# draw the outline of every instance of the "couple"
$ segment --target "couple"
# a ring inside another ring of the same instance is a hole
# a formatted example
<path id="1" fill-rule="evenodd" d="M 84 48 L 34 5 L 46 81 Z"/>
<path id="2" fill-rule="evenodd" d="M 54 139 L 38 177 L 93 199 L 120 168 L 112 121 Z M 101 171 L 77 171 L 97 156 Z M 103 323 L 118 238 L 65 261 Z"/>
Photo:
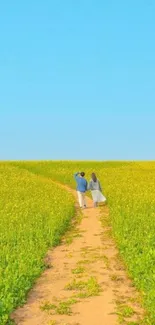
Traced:
<path id="1" fill-rule="evenodd" d="M 96 176 L 95 173 L 92 173 L 90 182 L 88 184 L 86 179 L 84 178 L 85 174 L 84 172 L 79 172 L 74 175 L 74 176 L 77 183 L 77 192 L 78 196 L 79 204 L 81 208 L 86 208 L 86 204 L 85 193 L 88 189 L 89 190 L 91 191 L 94 204 L 94 207 L 97 207 L 97 204 L 100 202 L 105 202 L 106 200 L 106 199 L 101 192 L 102 192 L 101 186 L 99 181 Z"/>

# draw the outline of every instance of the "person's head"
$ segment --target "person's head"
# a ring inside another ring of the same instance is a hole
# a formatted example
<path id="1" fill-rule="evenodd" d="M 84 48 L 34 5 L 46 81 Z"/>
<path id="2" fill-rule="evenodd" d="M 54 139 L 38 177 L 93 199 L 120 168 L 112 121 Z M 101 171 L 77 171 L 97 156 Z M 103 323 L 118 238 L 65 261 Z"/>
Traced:
<path id="1" fill-rule="evenodd" d="M 92 173 L 91 177 L 94 182 L 98 181 L 97 180 L 96 174 L 94 173 Z"/>
<path id="2" fill-rule="evenodd" d="M 81 177 L 84 177 L 86 175 L 84 174 L 86 173 L 82 172 L 80 173 Z"/>

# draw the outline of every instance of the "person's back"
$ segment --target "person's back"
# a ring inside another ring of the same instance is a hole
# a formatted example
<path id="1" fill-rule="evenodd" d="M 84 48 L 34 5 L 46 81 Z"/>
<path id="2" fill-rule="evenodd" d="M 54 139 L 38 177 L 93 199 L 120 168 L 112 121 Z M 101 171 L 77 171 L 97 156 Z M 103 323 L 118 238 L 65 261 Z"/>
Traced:
<path id="1" fill-rule="evenodd" d="M 81 207 L 86 207 L 85 193 L 87 190 L 87 182 L 85 178 L 84 179 L 85 173 L 83 172 L 79 173 L 79 172 L 75 174 L 74 177 L 76 181 L 77 185 L 77 191 L 79 202 L 80 207 L 83 208 Z"/>
<path id="2" fill-rule="evenodd" d="M 77 183 L 77 191 L 79 191 L 83 193 L 85 193 L 87 190 L 87 182 L 85 178 L 84 177 L 83 173 L 79 174 L 81 173 L 77 173 L 74 175 Z"/>
<path id="3" fill-rule="evenodd" d="M 102 188 L 101 187 L 100 182 L 97 178 L 95 174 L 96 173 L 92 173 L 90 183 L 89 181 L 88 190 L 90 190 L 91 191 L 94 203 L 94 207 L 96 207 L 99 202 L 105 202 L 106 200 L 106 199 L 101 192 L 102 192 Z"/>
<path id="4" fill-rule="evenodd" d="M 95 181 L 92 179 L 91 178 L 89 185 L 89 190 L 101 190 L 100 183 L 98 179 Z"/>

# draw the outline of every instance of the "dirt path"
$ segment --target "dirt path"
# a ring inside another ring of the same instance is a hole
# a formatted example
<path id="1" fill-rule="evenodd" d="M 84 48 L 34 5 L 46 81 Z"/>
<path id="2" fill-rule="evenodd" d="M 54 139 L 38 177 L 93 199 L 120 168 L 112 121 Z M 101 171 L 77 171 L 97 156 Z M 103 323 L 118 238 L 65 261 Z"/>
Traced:
<path id="1" fill-rule="evenodd" d="M 76 217 L 77 224 L 66 234 L 61 245 L 50 251 L 47 256 L 49 267 L 41 276 L 34 287 L 29 294 L 27 302 L 22 308 L 18 308 L 12 317 L 17 325 L 115 325 L 119 323 L 124 324 L 138 325 L 143 314 L 139 301 L 139 296 L 127 276 L 123 266 L 119 259 L 117 250 L 113 241 L 109 235 L 110 228 L 107 226 L 108 214 L 108 209 L 105 205 L 101 210 L 92 208 L 92 202 L 88 197 L 87 202 L 89 207 L 83 211 L 81 221 L 78 225 L 79 212 Z M 71 192 L 75 195 L 75 191 Z"/>

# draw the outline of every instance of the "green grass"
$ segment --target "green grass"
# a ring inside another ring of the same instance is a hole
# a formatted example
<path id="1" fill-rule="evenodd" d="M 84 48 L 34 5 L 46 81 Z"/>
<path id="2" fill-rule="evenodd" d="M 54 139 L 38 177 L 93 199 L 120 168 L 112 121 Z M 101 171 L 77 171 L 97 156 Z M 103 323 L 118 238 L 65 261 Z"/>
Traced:
<path id="1" fill-rule="evenodd" d="M 130 321 L 125 324 L 127 325 L 140 325 L 138 321 Z"/>
<path id="2" fill-rule="evenodd" d="M 39 308 L 43 311 L 47 311 L 47 312 L 52 310 L 56 310 L 57 306 L 54 304 L 48 303 L 50 302 L 46 302 Z"/>
<path id="3" fill-rule="evenodd" d="M 71 315 L 72 313 L 71 306 L 72 306 L 78 302 L 78 300 L 74 298 L 71 298 L 66 301 L 60 302 L 56 310 L 56 313 L 60 315 Z"/>
<path id="4" fill-rule="evenodd" d="M 119 323 L 122 324 L 126 324 L 126 319 L 131 318 L 133 315 L 134 317 L 135 312 L 132 307 L 128 306 L 129 305 L 123 304 L 118 302 L 117 305 L 117 310 L 116 314 L 118 315 L 119 319 Z"/>
<path id="5" fill-rule="evenodd" d="M 60 301 L 56 304 L 51 304 L 50 302 L 46 302 L 40 307 L 42 311 L 45 311 L 49 313 L 52 312 L 52 314 L 62 315 L 66 315 L 70 316 L 72 313 L 72 311 L 71 306 L 72 306 L 78 302 L 78 300 L 77 299 L 72 297 L 72 298 L 67 299 L 69 300 Z"/>
<path id="6" fill-rule="evenodd" d="M 65 289 L 68 290 L 79 291 L 80 293 L 80 294 L 78 293 L 77 297 L 82 298 L 90 297 L 94 296 L 98 296 L 100 294 L 101 290 L 100 285 L 98 283 L 96 278 L 95 277 L 91 277 L 86 281 L 78 281 L 74 279 L 73 281 L 66 285 Z"/>
<path id="7" fill-rule="evenodd" d="M 154 274 L 155 264 L 155 224 L 154 220 L 155 216 L 155 188 L 154 184 L 155 174 L 155 162 L 108 162 L 69 162 L 52 162 L 29 162 L 15 163 L 20 168 L 25 168 L 33 173 L 51 178 L 75 188 L 75 182 L 73 178 L 73 173 L 79 170 L 85 170 L 87 179 L 89 180 L 91 172 L 95 171 L 101 182 L 104 190 L 104 193 L 108 200 L 108 204 L 110 211 L 110 222 L 112 226 L 112 232 L 115 237 L 121 254 L 128 268 L 129 274 L 133 278 L 135 286 L 143 292 L 144 304 L 149 314 L 148 318 L 150 323 L 155 324 L 155 278 Z"/>
<path id="8" fill-rule="evenodd" d="M 125 306 L 121 306 L 120 311 L 121 309 L 122 316 L 126 318 L 132 317 L 135 313 L 134 311 L 130 306 L 124 305 Z"/>
<path id="9" fill-rule="evenodd" d="M 25 170 L 21 170 L 10 165 L 11 164 L 0 163 L 0 254 L 0 325 L 7 325 L 13 323 L 9 320 L 9 316 L 15 307 L 24 303 L 28 292 L 34 283 L 36 279 L 46 267 L 44 259 L 47 252 L 48 248 L 59 244 L 61 237 L 68 228 L 71 220 L 74 214 L 74 200 L 70 194 L 58 186 L 40 178 L 35 175 L 31 174 Z"/>
<path id="10" fill-rule="evenodd" d="M 61 302 L 57 308 L 56 310 L 56 314 L 62 315 L 66 315 L 70 316 L 72 314 L 72 310 L 71 309 L 70 304 L 68 304 L 65 302 Z"/>
<path id="11" fill-rule="evenodd" d="M 28 170 L 33 173 L 61 182 L 75 188 L 75 182 L 73 178 L 73 173 L 79 170 L 85 170 L 87 179 L 89 180 L 91 172 L 95 171 L 100 180 L 106 196 L 108 200 L 108 204 L 110 212 L 110 223 L 112 226 L 112 233 L 115 238 L 122 257 L 128 268 L 128 272 L 133 279 L 136 286 L 142 293 L 144 301 L 144 305 L 148 312 L 146 324 L 155 324 L 155 278 L 154 274 L 155 264 L 155 224 L 154 220 L 155 216 L 155 188 L 154 184 L 155 174 L 155 162 L 108 162 L 73 162 L 69 161 L 65 162 L 50 162 L 44 161 L 42 162 L 23 162 L 11 163 L 20 169 L 23 168 Z"/>
<path id="12" fill-rule="evenodd" d="M 85 268 L 81 266 L 78 266 L 74 269 L 72 269 L 72 274 L 81 274 L 85 273 Z"/>

